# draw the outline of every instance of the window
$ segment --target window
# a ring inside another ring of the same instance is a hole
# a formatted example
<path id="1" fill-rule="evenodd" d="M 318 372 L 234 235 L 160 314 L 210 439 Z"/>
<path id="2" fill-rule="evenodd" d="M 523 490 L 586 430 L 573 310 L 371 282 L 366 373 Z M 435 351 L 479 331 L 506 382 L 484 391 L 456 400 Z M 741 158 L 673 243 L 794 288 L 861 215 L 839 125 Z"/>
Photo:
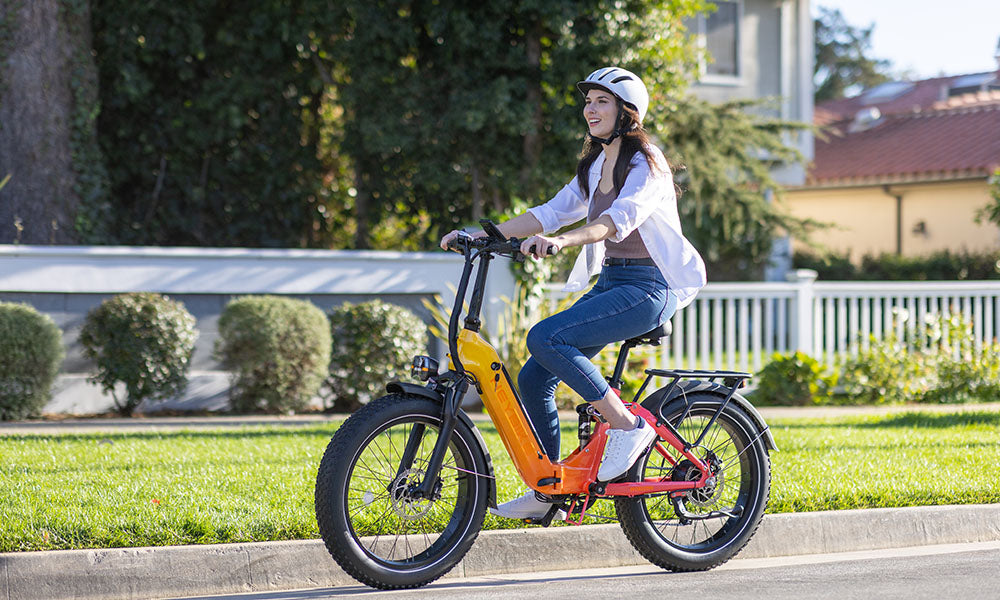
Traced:
<path id="1" fill-rule="evenodd" d="M 702 70 L 705 75 L 713 77 L 734 78 L 740 76 L 739 59 L 739 30 L 741 10 L 740 2 L 735 0 L 712 0 L 718 9 L 707 15 L 699 15 L 694 22 L 688 22 L 689 31 L 699 36 L 700 43 L 712 55 L 712 61 L 707 63 Z"/>

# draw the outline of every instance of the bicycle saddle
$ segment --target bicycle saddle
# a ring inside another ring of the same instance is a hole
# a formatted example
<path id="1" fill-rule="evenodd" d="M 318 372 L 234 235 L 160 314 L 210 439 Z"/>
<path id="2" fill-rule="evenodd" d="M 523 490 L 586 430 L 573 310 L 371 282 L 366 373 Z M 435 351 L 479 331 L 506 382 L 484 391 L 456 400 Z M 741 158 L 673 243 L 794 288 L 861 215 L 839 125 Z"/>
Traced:
<path id="1" fill-rule="evenodd" d="M 658 345 L 662 338 L 668 337 L 672 331 L 672 326 L 670 321 L 667 322 L 652 330 L 644 334 L 626 340 L 626 342 L 635 345 L 649 344 L 652 345 Z"/>

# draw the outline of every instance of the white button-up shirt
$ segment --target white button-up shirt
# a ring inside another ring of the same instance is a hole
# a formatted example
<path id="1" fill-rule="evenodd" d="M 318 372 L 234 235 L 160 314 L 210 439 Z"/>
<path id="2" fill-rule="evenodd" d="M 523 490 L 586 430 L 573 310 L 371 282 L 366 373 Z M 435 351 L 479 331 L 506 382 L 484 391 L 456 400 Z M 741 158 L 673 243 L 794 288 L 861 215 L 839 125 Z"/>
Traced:
<path id="1" fill-rule="evenodd" d="M 678 307 L 683 307 L 690 303 L 706 282 L 705 265 L 699 253 L 683 235 L 677 208 L 677 200 L 671 174 L 661 151 L 653 145 L 649 147 L 660 165 L 660 172 L 654 174 L 642 153 L 636 153 L 631 162 L 631 168 L 617 197 L 602 215 L 609 215 L 617 228 L 612 240 L 620 242 L 636 228 L 651 257 L 662 273 L 671 291 L 678 299 Z M 599 184 L 605 156 L 603 152 L 590 166 L 589 177 L 590 198 L 584 196 L 576 177 L 545 204 L 533 207 L 528 210 L 541 224 L 544 232 L 550 233 L 586 217 L 589 203 Z M 586 288 L 591 277 L 600 272 L 604 256 L 604 242 L 586 245 L 579 255 L 564 290 L 572 292 Z"/>

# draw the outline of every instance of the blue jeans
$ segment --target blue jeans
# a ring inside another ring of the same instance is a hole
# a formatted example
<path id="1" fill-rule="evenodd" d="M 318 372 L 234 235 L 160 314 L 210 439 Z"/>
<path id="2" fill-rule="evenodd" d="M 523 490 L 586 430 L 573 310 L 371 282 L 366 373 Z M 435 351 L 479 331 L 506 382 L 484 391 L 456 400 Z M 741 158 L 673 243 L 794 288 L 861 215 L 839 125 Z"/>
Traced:
<path id="1" fill-rule="evenodd" d="M 518 376 L 519 391 L 527 414 L 540 438 L 545 452 L 553 461 L 560 458 L 560 438 L 558 414 L 554 398 L 556 387 L 561 380 L 588 402 L 602 400 L 609 388 L 607 381 L 590 360 L 607 345 L 646 333 L 669 319 L 676 310 L 677 297 L 668 291 L 667 284 L 656 266 L 604 266 L 596 284 L 571 307 L 539 322 L 528 333 L 526 343 L 531 356 L 521 369 Z"/>

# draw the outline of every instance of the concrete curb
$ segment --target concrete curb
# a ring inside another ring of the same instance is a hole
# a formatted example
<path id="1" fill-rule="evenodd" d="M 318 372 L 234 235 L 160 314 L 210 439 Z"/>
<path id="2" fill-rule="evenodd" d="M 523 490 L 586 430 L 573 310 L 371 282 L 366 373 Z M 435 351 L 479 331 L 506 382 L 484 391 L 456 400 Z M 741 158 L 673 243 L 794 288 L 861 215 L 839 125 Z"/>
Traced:
<path id="1" fill-rule="evenodd" d="M 319 540 L 296 541 L 194 546 L 10 553 L 0 554 L 0 600 L 119 599 L 158 598 L 356 585 L 333 561 Z M 737 558 L 756 558 L 1000 540 L 1000 504 L 990 505 L 938 506 L 779 514 L 766 516 L 758 532 Z M 615 524 L 578 527 L 537 528 L 483 532 L 468 554 L 447 577 L 469 577 L 493 574 L 645 564 Z"/>

